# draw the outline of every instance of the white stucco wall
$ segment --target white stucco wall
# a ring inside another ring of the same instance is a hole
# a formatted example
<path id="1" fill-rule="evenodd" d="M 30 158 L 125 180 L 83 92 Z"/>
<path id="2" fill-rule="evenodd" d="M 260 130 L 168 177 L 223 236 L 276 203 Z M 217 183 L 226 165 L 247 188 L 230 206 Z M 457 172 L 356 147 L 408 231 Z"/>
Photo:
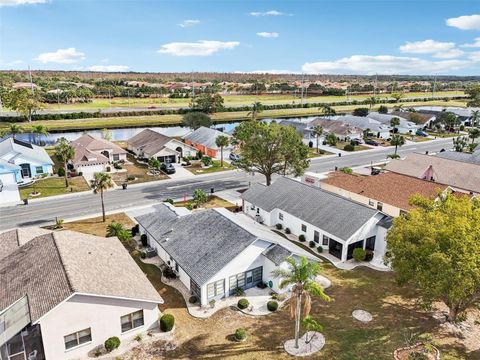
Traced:
<path id="1" fill-rule="evenodd" d="M 44 317 L 40 319 L 40 323 L 46 359 L 65 360 L 85 358 L 88 352 L 100 345 L 109 337 L 116 336 L 122 341 L 133 337 L 137 334 L 145 331 L 158 325 L 158 318 L 159 312 L 157 304 L 139 301 L 127 300 L 80 295 L 75 295 L 54 309 Z M 144 313 L 144 326 L 126 332 L 122 334 L 121 329 L 121 316 L 137 311 L 142 309 Z M 65 350 L 64 336 L 86 329 L 91 328 L 92 341 L 71 349 Z"/>
<path id="2" fill-rule="evenodd" d="M 271 275 L 272 271 L 275 269 L 280 268 L 286 270 L 290 269 L 285 261 L 278 266 L 270 260 L 265 258 L 264 264 L 263 267 L 263 276 L 264 282 L 268 285 L 271 280 L 273 286 L 270 288 L 274 291 L 278 293 L 282 293 L 286 292 L 290 289 L 289 288 L 281 289 L 279 287 L 280 281 L 281 283 L 281 278 L 276 278 Z"/>
<path id="3" fill-rule="evenodd" d="M 20 201 L 20 196 L 17 183 L 16 182 L 14 173 L 6 173 L 4 174 L 0 174 L 0 179 L 3 184 L 3 188 L 0 192 L 0 206 L 7 205 L 13 205 L 11 204 Z"/>

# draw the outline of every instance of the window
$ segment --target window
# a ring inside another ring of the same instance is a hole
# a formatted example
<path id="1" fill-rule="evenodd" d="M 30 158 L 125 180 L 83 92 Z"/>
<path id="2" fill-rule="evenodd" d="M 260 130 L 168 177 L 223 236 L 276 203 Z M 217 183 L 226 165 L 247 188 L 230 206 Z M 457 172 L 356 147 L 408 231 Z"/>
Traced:
<path id="1" fill-rule="evenodd" d="M 373 200 L 369 199 L 369 206 L 373 206 L 371 207 L 375 206 L 375 204 Z"/>
<path id="2" fill-rule="evenodd" d="M 279 213 L 278 218 L 279 216 L 279 220 L 283 220 L 283 213 Z"/>
<path id="3" fill-rule="evenodd" d="M 319 232 L 315 230 L 314 231 L 314 242 L 318 244 L 319 242 Z"/>
<path id="4" fill-rule="evenodd" d="M 375 249 L 375 244 L 376 236 L 371 236 L 373 237 L 368 237 L 366 240 L 366 247 L 365 245 L 366 250 L 369 250 L 374 251 Z"/>
<path id="5" fill-rule="evenodd" d="M 36 166 L 36 173 L 38 174 L 42 174 L 43 172 L 43 167 L 41 166 Z"/>
<path id="6" fill-rule="evenodd" d="M 78 346 L 82 344 L 90 342 L 92 340 L 91 335 L 91 329 L 89 328 L 64 336 L 65 349 L 67 350 L 74 347 Z"/>
<path id="7" fill-rule="evenodd" d="M 327 236 L 323 235 L 322 244 L 323 245 L 325 246 L 329 244 L 329 238 Z"/>
<path id="8" fill-rule="evenodd" d="M 224 278 L 213 283 L 208 284 L 207 287 L 207 298 L 210 299 L 214 297 L 222 295 L 225 293 L 224 284 Z"/>
<path id="9" fill-rule="evenodd" d="M 377 209 L 380 211 L 382 211 L 383 207 L 383 203 L 379 202 L 377 204 Z"/>
<path id="10" fill-rule="evenodd" d="M 304 224 L 301 225 L 301 230 L 304 232 L 308 231 L 307 230 L 307 226 Z"/>
<path id="11" fill-rule="evenodd" d="M 113 160 L 116 161 L 118 161 L 120 158 L 119 154 L 114 154 L 113 156 Z"/>
<path id="12" fill-rule="evenodd" d="M 144 325 L 144 321 L 143 310 L 140 310 L 135 312 L 125 315 L 121 317 L 121 328 L 122 332 L 125 332 L 135 328 L 137 328 Z"/>

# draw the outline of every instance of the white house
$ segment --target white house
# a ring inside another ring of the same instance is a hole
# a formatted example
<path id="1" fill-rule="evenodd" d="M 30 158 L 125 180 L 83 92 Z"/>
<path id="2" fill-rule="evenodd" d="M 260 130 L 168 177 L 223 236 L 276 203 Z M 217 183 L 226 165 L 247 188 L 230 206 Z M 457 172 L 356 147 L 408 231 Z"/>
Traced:
<path id="1" fill-rule="evenodd" d="M 391 125 L 391 118 L 395 118 L 399 119 L 399 125 L 396 127 L 398 132 L 402 134 L 414 134 L 418 130 L 418 126 L 413 122 L 409 121 L 402 117 L 396 115 L 388 114 L 383 114 L 376 112 L 371 112 L 368 114 L 368 118 L 378 121 L 384 125 L 389 127 L 393 129 Z"/>
<path id="2" fill-rule="evenodd" d="M 314 259 L 312 255 L 241 213 L 235 214 L 225 209 L 212 209 L 194 212 L 187 215 L 180 215 L 175 212 L 175 208 L 166 204 L 158 205 L 154 212 L 136 217 L 141 234 L 146 234 L 149 245 L 155 249 L 162 260 L 175 271 L 181 281 L 190 292 L 198 297 L 203 307 L 211 301 L 230 296 L 238 288 L 247 289 L 265 282 L 274 292 L 284 292 L 279 287 L 279 280 L 272 277 L 271 273 L 274 268 L 287 266 L 285 259 L 290 256 L 304 256 Z"/>
<path id="3" fill-rule="evenodd" d="M 383 124 L 378 121 L 368 117 L 363 117 L 350 115 L 341 116 L 333 117 L 332 120 L 336 121 L 340 121 L 349 125 L 355 127 L 362 129 L 362 131 L 368 129 L 372 133 L 378 138 L 384 138 L 386 139 L 390 137 L 390 126 Z"/>
<path id="4" fill-rule="evenodd" d="M 307 185 L 286 177 L 281 177 L 268 187 L 261 184 L 254 184 L 242 195 L 244 212 L 258 221 L 270 226 L 282 224 L 283 228 L 288 228 L 292 234 L 299 236 L 304 235 L 307 241 L 312 241 L 323 247 L 325 251 L 342 261 L 346 261 L 352 258 L 353 250 L 358 247 L 373 251 L 375 264 L 381 264 L 386 249 L 385 236 L 391 222 L 391 218 L 377 210 L 313 186 Z"/>
<path id="5" fill-rule="evenodd" d="M 16 229 L 0 234 L 0 310 L 0 359 L 53 359 L 57 360 L 86 358 L 88 353 L 104 343 L 109 337 L 116 336 L 123 342 L 158 325 L 159 305 L 163 300 L 117 238 L 102 238 L 70 231 L 59 231 L 53 232 L 41 229 Z"/>
<path id="6" fill-rule="evenodd" d="M 0 159 L 0 206 L 9 204 L 20 201 L 20 197 L 18 187 L 17 178 L 20 178 L 21 169 L 20 166 L 12 164 L 4 160 Z"/>
<path id="7" fill-rule="evenodd" d="M 51 175 L 53 172 L 53 162 L 45 150 L 45 149 L 39 146 L 9 137 L 0 142 L 0 159 L 11 164 L 19 166 L 22 170 L 16 174 L 16 179 L 17 183 L 29 182 L 33 178 L 40 176 Z"/>

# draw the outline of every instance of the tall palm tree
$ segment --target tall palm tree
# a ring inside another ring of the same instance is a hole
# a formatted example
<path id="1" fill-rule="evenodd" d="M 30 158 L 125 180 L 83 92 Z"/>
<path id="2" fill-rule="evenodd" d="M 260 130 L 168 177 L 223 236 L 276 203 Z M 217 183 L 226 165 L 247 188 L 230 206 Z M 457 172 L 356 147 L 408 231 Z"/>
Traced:
<path id="1" fill-rule="evenodd" d="M 371 96 L 364 100 L 364 103 L 369 105 L 369 109 L 370 109 L 375 105 L 377 104 L 379 99 L 377 97 L 373 96 Z"/>
<path id="2" fill-rule="evenodd" d="M 306 317 L 309 315 L 311 308 L 311 296 L 317 297 L 324 301 L 330 301 L 330 297 L 324 293 L 323 288 L 317 283 L 315 279 L 321 272 L 321 267 L 319 263 L 307 261 L 306 257 L 301 257 L 298 263 L 294 258 L 290 257 L 286 259 L 289 269 L 278 268 L 272 271 L 272 276 L 281 279 L 279 289 L 284 289 L 289 286 L 293 286 L 291 296 L 289 302 L 290 314 L 295 320 L 295 348 L 299 348 L 298 343 L 302 313 L 302 299 L 303 301 L 303 316 Z"/>
<path id="3" fill-rule="evenodd" d="M 471 126 L 475 127 L 479 124 L 480 118 L 480 110 L 475 110 L 471 112 L 470 121 L 471 119 Z"/>
<path id="4" fill-rule="evenodd" d="M 263 104 L 260 102 L 254 102 L 252 105 L 251 111 L 247 114 L 247 116 L 251 116 L 252 120 L 256 120 L 258 116 L 263 110 Z"/>
<path id="5" fill-rule="evenodd" d="M 336 111 L 330 105 L 326 104 L 322 104 L 321 106 L 320 104 L 319 110 L 322 113 L 323 117 L 329 117 L 334 116 L 336 115 Z"/>
<path id="6" fill-rule="evenodd" d="M 315 125 L 317 126 L 314 126 L 312 133 L 316 138 L 316 145 L 317 155 L 319 152 L 319 138 L 323 133 L 323 127 L 319 125 Z"/>
<path id="7" fill-rule="evenodd" d="M 68 161 L 73 159 L 75 156 L 75 151 L 74 149 L 66 139 L 62 137 L 58 141 L 57 145 L 55 147 L 55 154 L 57 158 L 61 160 L 64 165 L 65 186 L 68 187 L 68 171 L 67 164 L 68 166 Z"/>
<path id="8" fill-rule="evenodd" d="M 480 129 L 476 128 L 474 128 L 469 130 L 469 138 L 473 139 L 472 140 L 472 144 L 474 144 L 475 139 L 479 137 L 480 137 Z"/>
<path id="9" fill-rule="evenodd" d="M 4 131 L 4 135 L 11 135 L 14 140 L 16 135 L 24 132 L 24 128 L 14 123 L 10 123 L 8 128 Z"/>
<path id="10" fill-rule="evenodd" d="M 364 129 L 362 133 L 363 133 L 363 139 L 367 139 L 368 138 L 370 133 L 370 129 L 369 128 L 365 128 L 367 129 Z"/>
<path id="11" fill-rule="evenodd" d="M 405 143 L 405 138 L 402 136 L 398 134 L 394 134 L 391 139 L 390 141 L 391 145 L 395 146 L 395 153 L 393 154 L 397 155 L 397 150 L 400 145 L 400 147 L 403 146 Z"/>
<path id="12" fill-rule="evenodd" d="M 223 167 L 223 148 L 229 145 L 229 139 L 228 137 L 223 135 L 219 135 L 216 139 L 215 141 L 217 146 L 220 147 L 221 153 L 221 167 Z"/>
<path id="13" fill-rule="evenodd" d="M 43 125 L 39 124 L 40 125 L 34 125 L 31 127 L 31 131 L 34 135 L 35 133 L 35 143 L 39 144 L 38 143 L 42 136 L 48 136 L 49 134 L 47 127 Z"/>
<path id="14" fill-rule="evenodd" d="M 111 175 L 108 173 L 101 172 L 94 174 L 94 178 L 91 182 L 91 187 L 95 193 L 100 193 L 102 209 L 102 214 L 103 222 L 106 221 L 104 201 L 104 192 L 113 187 L 114 185 Z"/>
<path id="15" fill-rule="evenodd" d="M 393 128 L 394 133 L 396 133 L 398 131 L 397 128 L 400 124 L 400 118 L 396 117 L 392 117 L 390 121 L 390 124 Z"/>

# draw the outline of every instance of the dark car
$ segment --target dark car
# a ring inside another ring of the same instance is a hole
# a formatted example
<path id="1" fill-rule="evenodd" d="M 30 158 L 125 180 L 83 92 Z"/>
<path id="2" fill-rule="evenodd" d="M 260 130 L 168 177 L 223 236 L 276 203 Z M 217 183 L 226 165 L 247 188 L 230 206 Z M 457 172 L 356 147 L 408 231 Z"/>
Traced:
<path id="1" fill-rule="evenodd" d="M 365 139 L 365 144 L 366 144 L 374 146 L 378 146 L 379 144 L 379 143 L 371 139 L 367 139 L 366 141 Z"/>
<path id="2" fill-rule="evenodd" d="M 421 130 L 417 130 L 415 134 L 418 136 L 427 137 L 428 135 L 429 134 Z"/>
<path id="3" fill-rule="evenodd" d="M 239 161 L 240 159 L 240 155 L 236 154 L 232 152 L 229 155 L 230 160 L 235 161 Z"/>
<path id="4" fill-rule="evenodd" d="M 160 169 L 167 174 L 174 174 L 176 171 L 175 167 L 170 163 L 162 163 Z"/>

